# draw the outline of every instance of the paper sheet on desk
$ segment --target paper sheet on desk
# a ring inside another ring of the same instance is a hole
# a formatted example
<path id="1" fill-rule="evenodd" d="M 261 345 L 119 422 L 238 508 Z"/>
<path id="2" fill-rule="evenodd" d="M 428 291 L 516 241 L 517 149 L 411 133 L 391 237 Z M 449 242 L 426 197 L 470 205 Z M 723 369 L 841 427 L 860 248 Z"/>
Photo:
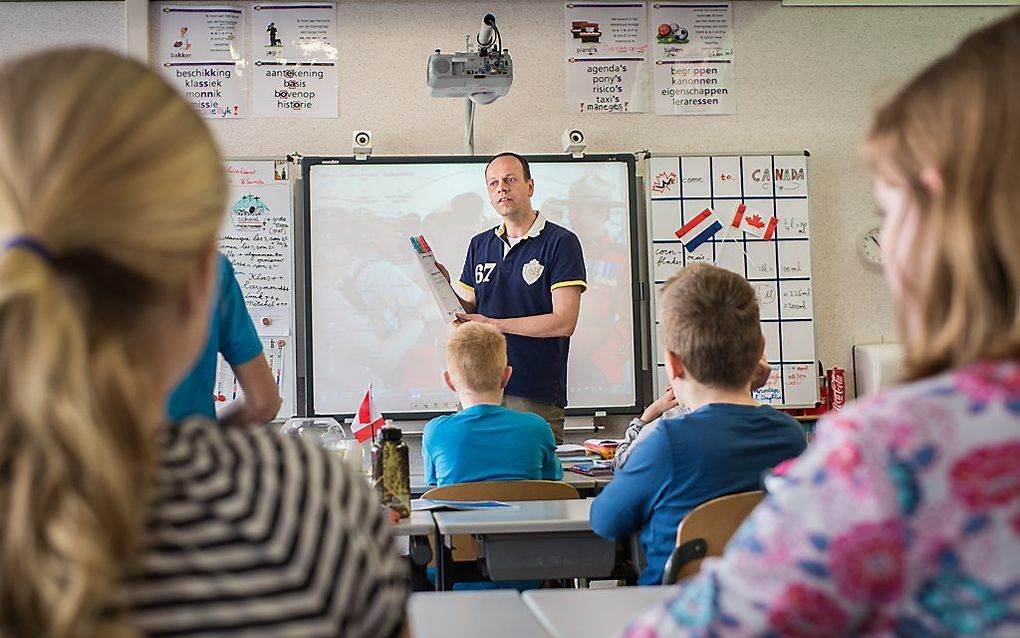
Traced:
<path id="1" fill-rule="evenodd" d="M 411 499 L 411 511 L 476 510 L 514 508 L 513 504 L 497 501 L 450 501 L 430 499 Z"/>
<path id="2" fill-rule="evenodd" d="M 456 314 L 464 312 L 458 297 L 445 277 L 438 267 L 433 253 L 423 235 L 408 238 L 409 239 L 423 273 L 442 316 L 449 323 L 456 321 Z"/>

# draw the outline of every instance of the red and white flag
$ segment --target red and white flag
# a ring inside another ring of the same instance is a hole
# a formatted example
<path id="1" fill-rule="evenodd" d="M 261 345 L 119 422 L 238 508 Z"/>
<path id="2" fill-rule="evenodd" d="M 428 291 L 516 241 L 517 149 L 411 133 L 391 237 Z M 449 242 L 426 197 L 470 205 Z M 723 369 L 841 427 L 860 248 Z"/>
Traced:
<path id="1" fill-rule="evenodd" d="M 354 436 L 359 443 L 363 443 L 374 436 L 377 430 L 381 428 L 385 422 L 379 410 L 375 405 L 374 399 L 372 393 L 372 386 L 370 385 L 365 394 L 352 423 L 352 432 Z"/>
<path id="2" fill-rule="evenodd" d="M 732 227 L 766 240 L 770 240 L 774 236 L 777 220 L 774 216 L 765 217 L 758 211 L 747 207 L 742 203 L 737 206 L 731 225 Z"/>

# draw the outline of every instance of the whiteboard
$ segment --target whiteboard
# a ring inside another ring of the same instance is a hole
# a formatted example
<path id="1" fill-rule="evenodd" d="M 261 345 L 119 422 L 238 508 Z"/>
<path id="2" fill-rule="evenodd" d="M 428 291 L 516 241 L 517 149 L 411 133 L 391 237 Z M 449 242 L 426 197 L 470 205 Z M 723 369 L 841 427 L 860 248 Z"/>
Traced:
<path id="1" fill-rule="evenodd" d="M 295 325 L 293 196 L 289 178 L 289 164 L 283 160 L 225 160 L 229 188 L 227 214 L 218 236 L 219 249 L 231 261 L 249 313 L 263 344 L 263 350 L 279 386 L 283 402 L 277 418 L 288 418 L 297 415 L 296 387 L 297 380 Z M 215 395 L 217 412 L 243 396 L 229 367 L 220 355 L 218 360 Z"/>
<path id="2" fill-rule="evenodd" d="M 811 264 L 807 153 L 727 156 L 674 156 L 652 157 L 648 160 L 649 274 L 654 281 L 652 299 L 653 346 L 657 363 L 657 389 L 664 388 L 667 382 L 661 339 L 658 306 L 660 292 L 667 279 L 691 262 L 707 262 L 743 275 L 752 284 L 758 296 L 766 358 L 773 368 L 767 384 L 753 394 L 760 402 L 783 407 L 813 407 L 818 400 Z M 712 208 L 724 227 L 710 239 L 688 252 L 674 232 L 707 207 Z M 738 204 L 759 212 L 764 220 L 773 215 L 777 221 L 774 236 L 768 241 L 729 226 Z"/>
<path id="3" fill-rule="evenodd" d="M 367 162 L 344 158 L 304 158 L 309 274 L 305 304 L 309 369 L 307 381 L 313 414 L 352 414 L 370 382 L 379 407 L 385 415 L 420 417 L 457 408 L 457 397 L 442 383 L 443 347 L 450 327 L 440 317 L 407 237 L 424 233 L 437 257 L 458 278 L 471 237 L 501 223 L 489 203 L 484 180 L 485 157 L 448 157 L 440 158 L 370 158 Z M 579 160 L 561 156 L 529 157 L 535 182 L 534 206 L 548 219 L 576 231 L 584 250 L 589 288 L 583 295 L 578 325 L 571 339 L 568 366 L 568 408 L 625 412 L 637 408 L 639 364 L 636 287 L 634 157 L 626 156 L 589 156 Z"/>

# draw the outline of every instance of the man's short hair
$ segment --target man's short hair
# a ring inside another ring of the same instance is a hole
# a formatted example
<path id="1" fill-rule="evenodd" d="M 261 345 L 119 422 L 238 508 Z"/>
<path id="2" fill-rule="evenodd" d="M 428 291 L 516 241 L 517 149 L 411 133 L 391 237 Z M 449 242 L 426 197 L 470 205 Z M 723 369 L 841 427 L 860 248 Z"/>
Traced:
<path id="1" fill-rule="evenodd" d="M 520 155 L 512 152 L 503 152 L 492 157 L 485 167 L 485 173 L 487 176 L 487 171 L 492 162 L 502 157 L 512 157 L 518 160 L 522 167 L 523 176 L 525 180 L 532 180 L 530 166 L 527 160 Z"/>
<path id="2" fill-rule="evenodd" d="M 759 320 L 759 307 L 754 289 L 741 275 L 718 267 L 698 262 L 686 267 L 667 281 L 663 289 L 660 305 L 662 336 L 666 349 L 676 355 L 695 380 L 705 385 L 725 389 L 737 389 L 749 383 L 761 354 L 762 335 Z"/>
<path id="3" fill-rule="evenodd" d="M 489 325 L 472 322 L 457 327 L 448 340 L 445 348 L 448 370 L 459 390 L 474 392 L 489 392 L 501 389 L 503 375 L 507 365 L 507 350 L 505 336 L 496 328 Z"/>

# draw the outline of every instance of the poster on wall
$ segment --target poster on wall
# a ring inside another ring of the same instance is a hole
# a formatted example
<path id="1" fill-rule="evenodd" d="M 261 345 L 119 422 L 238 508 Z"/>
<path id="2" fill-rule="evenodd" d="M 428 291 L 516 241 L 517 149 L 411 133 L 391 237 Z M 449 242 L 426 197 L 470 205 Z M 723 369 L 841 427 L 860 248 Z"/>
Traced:
<path id="1" fill-rule="evenodd" d="M 243 31 L 245 23 L 245 7 L 215 7 L 163 5 L 160 12 L 159 60 L 166 77 L 204 118 L 238 118 L 246 115 L 246 84 L 243 71 L 245 64 Z"/>
<path id="2" fill-rule="evenodd" d="M 667 378 L 658 311 L 664 285 L 673 275 L 692 263 L 706 262 L 742 275 L 754 289 L 759 305 L 761 330 L 765 341 L 764 356 L 773 369 L 765 385 L 754 392 L 755 400 L 776 406 L 813 407 L 818 399 L 808 183 L 808 154 L 753 154 L 730 156 L 656 156 L 649 159 L 649 272 L 654 282 L 651 293 L 651 323 L 657 367 L 657 387 L 664 387 Z"/>
<path id="3" fill-rule="evenodd" d="M 289 417 L 296 414 L 296 359 L 293 344 L 295 307 L 294 270 L 293 204 L 288 162 L 282 160 L 225 160 L 224 165 L 228 180 L 227 213 L 217 237 L 218 248 L 231 262 L 249 314 L 263 345 L 263 351 L 281 393 L 283 403 L 278 416 Z M 230 408 L 231 404 L 244 396 L 230 366 L 220 356 L 214 397 L 218 411 Z"/>
<path id="4" fill-rule="evenodd" d="M 647 58 L 648 53 L 646 7 L 645 2 L 615 3 L 587 3 L 567 2 L 565 6 L 565 46 L 567 77 L 567 102 L 569 111 L 586 113 L 601 112 L 648 112 Z"/>
<path id="5" fill-rule="evenodd" d="M 652 3 L 651 26 L 653 31 L 654 105 L 655 113 L 661 115 L 685 115 L 736 114 L 732 17 L 731 2 L 692 5 L 685 3 Z"/>
<path id="6" fill-rule="evenodd" d="M 309 4 L 254 4 L 252 14 L 249 49 L 254 62 L 253 75 L 253 113 L 255 117 L 292 118 L 338 118 L 338 37 L 335 3 L 321 3 Z"/>

